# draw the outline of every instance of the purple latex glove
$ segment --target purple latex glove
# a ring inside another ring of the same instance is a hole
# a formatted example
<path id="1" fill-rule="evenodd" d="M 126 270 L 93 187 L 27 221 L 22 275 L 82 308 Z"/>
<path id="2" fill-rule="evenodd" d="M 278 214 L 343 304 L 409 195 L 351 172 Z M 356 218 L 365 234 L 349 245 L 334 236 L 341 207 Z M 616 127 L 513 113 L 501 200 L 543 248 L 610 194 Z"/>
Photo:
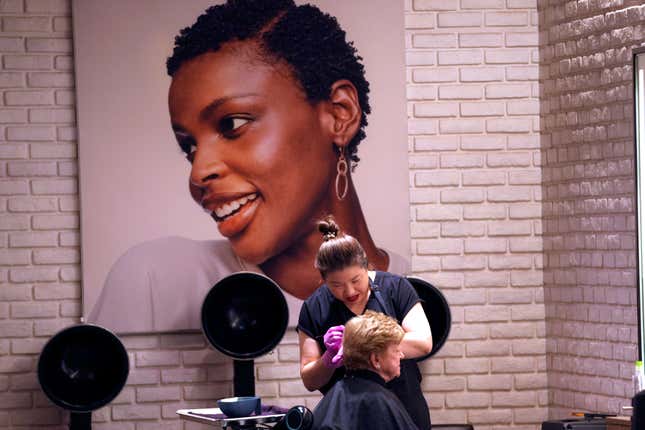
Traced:
<path id="1" fill-rule="evenodd" d="M 344 331 L 344 325 L 340 325 L 338 326 L 334 326 L 328 329 L 326 333 L 323 338 L 325 346 L 327 350 L 332 356 L 333 358 L 342 346 L 343 335 Z"/>
<path id="2" fill-rule="evenodd" d="M 344 326 L 340 325 L 329 328 L 323 338 L 326 349 L 322 357 L 323 364 L 329 368 L 336 368 L 341 367 L 343 363 L 342 348 L 342 342 L 344 330 Z"/>
<path id="3" fill-rule="evenodd" d="M 342 344 L 339 350 L 336 355 L 332 358 L 331 362 L 335 367 L 339 367 L 343 365 L 343 347 Z"/>
<path id="4" fill-rule="evenodd" d="M 322 357 L 323 364 L 328 368 L 340 368 L 343 364 L 343 357 L 342 350 L 342 344 L 339 350 L 335 355 L 328 350 L 326 350 Z"/>

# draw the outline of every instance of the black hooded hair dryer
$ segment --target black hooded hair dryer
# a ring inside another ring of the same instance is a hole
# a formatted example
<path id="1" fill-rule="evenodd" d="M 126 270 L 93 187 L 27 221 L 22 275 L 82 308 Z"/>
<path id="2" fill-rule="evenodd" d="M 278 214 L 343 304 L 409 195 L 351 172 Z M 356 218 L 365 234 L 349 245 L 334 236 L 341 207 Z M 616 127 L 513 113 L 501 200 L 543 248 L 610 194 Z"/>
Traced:
<path id="1" fill-rule="evenodd" d="M 68 327 L 55 335 L 45 344 L 38 361 L 38 380 L 46 396 L 55 404 L 71 412 L 69 426 L 70 430 L 91 430 L 91 412 L 106 405 L 118 395 L 125 385 L 129 371 L 129 361 L 125 347 L 113 333 L 99 326 L 86 324 Z"/>
<path id="2" fill-rule="evenodd" d="M 210 344 L 219 351 L 234 359 L 234 396 L 255 396 L 254 359 L 271 351 L 279 344 L 287 329 L 289 313 L 286 301 L 282 292 L 276 283 L 266 276 L 251 272 L 238 272 L 223 278 L 214 285 L 206 296 L 202 306 L 201 317 L 203 331 Z"/>

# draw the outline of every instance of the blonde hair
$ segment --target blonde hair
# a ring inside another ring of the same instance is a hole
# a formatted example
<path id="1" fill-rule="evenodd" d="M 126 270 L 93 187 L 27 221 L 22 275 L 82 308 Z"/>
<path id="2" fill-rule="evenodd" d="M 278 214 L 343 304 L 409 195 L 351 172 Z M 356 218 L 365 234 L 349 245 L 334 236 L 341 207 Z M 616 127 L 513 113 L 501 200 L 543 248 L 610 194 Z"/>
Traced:
<path id="1" fill-rule="evenodd" d="M 382 313 L 370 310 L 368 310 L 363 314 L 352 318 L 345 325 L 343 340 L 343 361 L 345 366 L 349 369 L 366 369 L 371 368 L 370 357 L 372 353 L 379 353 L 383 351 L 392 343 L 399 344 L 404 336 L 404 331 L 396 320 Z"/>
<path id="2" fill-rule="evenodd" d="M 366 253 L 358 241 L 353 236 L 342 233 L 339 227 L 331 215 L 318 222 L 318 229 L 323 237 L 323 242 L 318 251 L 315 262 L 315 268 L 319 270 L 324 280 L 328 273 L 341 270 L 351 266 L 357 265 L 364 268 L 368 268 L 368 263 Z"/>

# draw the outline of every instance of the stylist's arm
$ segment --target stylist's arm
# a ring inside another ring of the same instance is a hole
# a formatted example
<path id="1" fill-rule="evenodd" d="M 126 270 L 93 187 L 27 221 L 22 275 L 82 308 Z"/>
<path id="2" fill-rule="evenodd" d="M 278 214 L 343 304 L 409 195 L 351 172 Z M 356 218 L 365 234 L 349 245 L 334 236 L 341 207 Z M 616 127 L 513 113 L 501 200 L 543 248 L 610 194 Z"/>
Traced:
<path id="1" fill-rule="evenodd" d="M 402 327 L 405 333 L 400 346 L 405 358 L 414 358 L 423 356 L 427 354 L 432 350 L 433 344 L 431 330 L 425 313 L 421 303 L 416 303 L 405 316 L 402 322 Z"/>
<path id="2" fill-rule="evenodd" d="M 319 346 L 312 338 L 301 332 L 299 333 L 300 339 L 301 361 L 301 377 L 306 388 L 312 391 L 318 389 L 327 383 L 330 379 L 334 370 L 343 365 L 342 356 L 342 346 L 344 330 L 344 325 L 338 325 L 328 329 L 323 338 L 325 347 L 325 351 L 321 356 Z"/>
<path id="3" fill-rule="evenodd" d="M 299 331 L 299 340 L 301 360 L 300 361 L 300 373 L 304 386 L 310 391 L 317 390 L 329 382 L 334 371 L 337 366 L 329 366 L 331 359 L 328 363 L 324 356 L 326 354 L 321 354 L 320 348 L 316 341 L 301 331 Z"/>

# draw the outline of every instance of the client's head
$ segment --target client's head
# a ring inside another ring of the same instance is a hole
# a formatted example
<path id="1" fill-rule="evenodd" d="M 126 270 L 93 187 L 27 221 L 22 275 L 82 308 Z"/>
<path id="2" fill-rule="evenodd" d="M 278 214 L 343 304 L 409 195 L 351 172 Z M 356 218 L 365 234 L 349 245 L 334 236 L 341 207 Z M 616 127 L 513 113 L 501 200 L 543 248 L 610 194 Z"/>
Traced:
<path id="1" fill-rule="evenodd" d="M 344 365 L 349 369 L 367 369 L 378 373 L 386 382 L 400 375 L 400 360 L 403 356 L 400 347 L 400 343 L 404 335 L 404 331 L 394 319 L 379 312 L 368 310 L 363 314 L 355 317 L 346 322 L 343 338 L 343 357 Z"/>

